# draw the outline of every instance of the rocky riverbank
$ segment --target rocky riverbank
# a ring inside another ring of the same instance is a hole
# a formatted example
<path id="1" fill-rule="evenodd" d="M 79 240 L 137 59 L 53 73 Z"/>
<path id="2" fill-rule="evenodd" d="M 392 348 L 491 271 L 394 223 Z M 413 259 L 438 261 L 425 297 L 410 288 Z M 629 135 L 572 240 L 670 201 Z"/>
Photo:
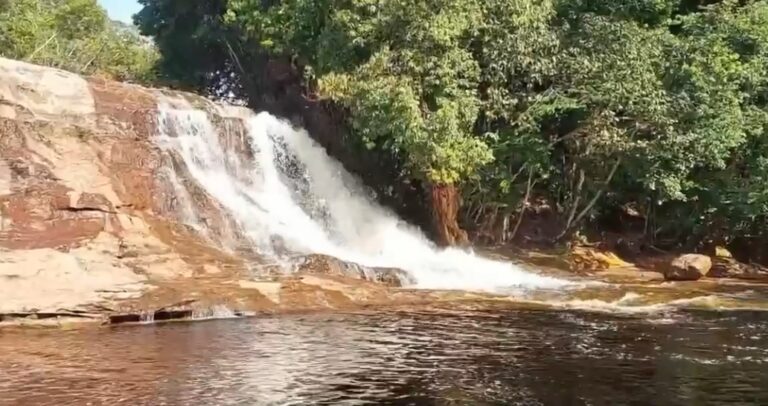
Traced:
<path id="1" fill-rule="evenodd" d="M 196 182 L 178 151 L 163 149 L 158 141 L 162 127 L 160 104 L 203 112 L 228 150 L 243 162 L 254 159 L 243 117 L 249 113 L 242 108 L 219 105 L 193 94 L 155 89 L 75 75 L 63 71 L 0 58 L 0 324 L 56 324 L 66 321 L 122 322 L 205 317 L 217 312 L 231 315 L 328 310 L 352 310 L 370 307 L 429 303 L 478 296 L 460 292 L 435 292 L 400 289 L 410 281 L 407 274 L 397 269 L 366 267 L 323 255 L 298 256 L 285 263 L 276 263 L 260 254 L 225 208 Z"/>
<path id="2" fill-rule="evenodd" d="M 109 323 L 328 310 L 358 310 L 378 306 L 430 306 L 448 301 L 460 307 L 472 302 L 500 299 L 492 296 L 453 291 L 432 291 L 403 289 L 410 281 L 407 273 L 396 269 L 366 267 L 323 255 L 298 256 L 287 263 L 274 263 L 255 250 L 227 209 L 198 185 L 178 153 L 158 146 L 160 105 L 170 103 L 205 113 L 229 151 L 243 161 L 254 159 L 243 120 L 246 111 L 237 107 L 225 107 L 195 95 L 88 78 L 57 70 L 0 58 L 0 324 L 50 323 L 66 321 L 92 321 Z M 584 281 L 599 280 L 655 287 L 668 273 L 672 258 L 656 261 L 656 265 L 632 264 L 604 251 L 575 249 L 567 254 L 536 257 L 527 252 L 511 255 L 548 273 L 568 279 L 575 274 Z M 719 256 L 707 270 L 679 265 L 681 274 L 712 278 L 726 276 L 753 280 L 762 278 L 763 271 Z M 568 303 L 583 296 L 560 292 L 554 296 L 517 297 L 517 303 Z M 614 301 L 622 289 L 586 290 L 585 294 Z"/>
<path id="3" fill-rule="evenodd" d="M 174 100 L 205 109 L 235 150 L 247 155 L 239 109 L 222 107 L 192 94 L 156 90 L 120 83 L 80 77 L 71 73 L 0 58 L 0 299 L 0 322 L 20 319 L 54 320 L 62 317 L 101 321 L 123 315 L 148 314 L 169 309 L 200 312 L 219 305 L 240 312 L 356 307 L 400 300 L 401 293 L 388 291 L 389 287 L 401 284 L 402 273 L 389 269 L 368 269 L 328 257 L 314 256 L 293 262 L 294 269 L 280 269 L 249 248 L 231 220 L 217 202 L 195 186 L 181 160 L 156 146 L 159 98 Z M 206 225 L 205 234 L 183 223 L 184 210 L 194 210 Z"/>
<path id="4" fill-rule="evenodd" d="M 560 265 L 580 273 L 599 273 L 612 270 L 621 269 L 639 273 L 646 272 L 656 273 L 657 277 L 667 281 L 698 281 L 704 279 L 725 279 L 768 283 L 768 267 L 753 263 L 747 264 L 737 260 L 724 248 L 718 246 L 713 255 L 698 253 L 659 253 L 637 257 L 631 262 L 622 258 L 610 250 L 604 250 L 592 247 L 577 246 L 568 250 L 567 254 L 563 255 Z"/>

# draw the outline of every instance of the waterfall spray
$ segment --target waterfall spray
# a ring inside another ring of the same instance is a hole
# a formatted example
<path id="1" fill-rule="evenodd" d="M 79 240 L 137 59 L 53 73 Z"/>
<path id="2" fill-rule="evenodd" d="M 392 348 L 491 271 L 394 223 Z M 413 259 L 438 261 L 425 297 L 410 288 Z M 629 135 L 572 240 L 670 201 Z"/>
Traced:
<path id="1" fill-rule="evenodd" d="M 241 232 L 260 253 L 282 260 L 301 254 L 320 253 L 368 266 L 400 268 L 408 272 L 420 288 L 496 291 L 512 288 L 557 288 L 568 282 L 525 271 L 511 263 L 487 259 L 459 249 L 438 249 L 419 231 L 373 201 L 356 178 L 350 174 L 304 131 L 296 129 L 286 122 L 266 113 L 248 115 L 245 119 L 253 159 L 246 159 L 226 149 L 206 112 L 189 107 L 184 108 L 168 103 L 160 105 L 160 146 L 179 155 L 193 178 L 206 192 L 221 204 L 237 222 Z"/>

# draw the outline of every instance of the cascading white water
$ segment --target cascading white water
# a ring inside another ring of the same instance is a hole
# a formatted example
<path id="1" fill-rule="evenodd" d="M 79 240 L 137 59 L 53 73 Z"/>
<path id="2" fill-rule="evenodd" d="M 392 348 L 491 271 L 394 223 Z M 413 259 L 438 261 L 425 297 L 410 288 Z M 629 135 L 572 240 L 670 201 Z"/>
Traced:
<path id="1" fill-rule="evenodd" d="M 400 268 L 408 272 L 420 288 L 498 291 L 513 288 L 556 288 L 569 284 L 564 281 L 527 272 L 509 263 L 487 259 L 459 249 L 438 250 L 417 229 L 406 224 L 389 211 L 379 206 L 369 197 L 356 179 L 348 173 L 303 131 L 297 130 L 286 122 L 265 113 L 245 117 L 254 160 L 246 162 L 224 147 L 220 136 L 204 111 L 167 105 L 160 105 L 160 145 L 180 155 L 192 176 L 207 193 L 218 201 L 238 223 L 242 232 L 260 252 L 278 259 L 297 254 L 321 253 L 367 266 Z"/>

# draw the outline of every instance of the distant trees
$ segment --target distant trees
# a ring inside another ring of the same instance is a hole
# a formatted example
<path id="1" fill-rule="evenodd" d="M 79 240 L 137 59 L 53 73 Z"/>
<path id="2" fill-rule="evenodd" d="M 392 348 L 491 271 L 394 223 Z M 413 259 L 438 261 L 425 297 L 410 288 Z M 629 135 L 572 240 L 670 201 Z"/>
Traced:
<path id="1" fill-rule="evenodd" d="M 145 81 L 152 79 L 158 54 L 150 41 L 140 38 L 137 32 L 110 21 L 105 12 L 94 0 L 0 0 L 0 56 L 64 69 L 83 74 L 102 74 L 120 80 Z"/>
<path id="2" fill-rule="evenodd" d="M 252 54 L 290 57 L 303 71 L 307 88 L 319 98 L 331 101 L 346 110 L 348 125 L 362 146 L 399 157 L 403 172 L 432 186 L 433 208 L 446 243 L 463 239 L 455 219 L 461 193 L 465 225 L 476 226 L 490 216 L 519 219 L 531 200 L 546 201 L 557 217 L 560 229 L 549 238 L 564 238 L 590 222 L 629 206 L 643 221 L 642 233 L 650 241 L 666 240 L 691 245 L 710 239 L 726 242 L 736 239 L 768 239 L 768 4 L 765 0 L 719 1 L 675 0 L 287 0 L 281 1 L 241 0 L 198 2 L 175 0 L 141 0 L 146 7 L 137 20 L 145 33 L 156 37 L 162 53 L 161 73 L 198 88 L 211 90 L 227 78 L 232 82 L 255 79 Z"/>

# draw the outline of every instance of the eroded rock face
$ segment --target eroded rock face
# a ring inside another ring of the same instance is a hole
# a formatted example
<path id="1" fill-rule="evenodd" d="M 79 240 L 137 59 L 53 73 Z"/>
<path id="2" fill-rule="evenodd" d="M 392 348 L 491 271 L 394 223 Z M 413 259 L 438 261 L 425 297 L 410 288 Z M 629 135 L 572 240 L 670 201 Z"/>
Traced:
<path id="1" fill-rule="evenodd" d="M 132 271 L 115 258 L 110 251 L 117 246 L 118 242 L 115 236 L 104 233 L 80 247 L 65 252 L 49 248 L 43 248 L 24 250 L 0 250 L 0 313 L 29 312 L 58 312 L 78 309 L 85 310 L 84 304 L 137 297 L 147 288 L 146 277 Z"/>
<path id="2" fill-rule="evenodd" d="M 676 258 L 670 263 L 664 273 L 665 279 L 671 281 L 693 281 L 698 280 L 707 274 L 712 267 L 712 261 L 709 256 L 697 254 L 687 254 Z"/>
<path id="3" fill-rule="evenodd" d="M 253 159 L 243 120 L 245 112 L 238 108 L 225 108 L 192 94 L 155 90 L 96 79 L 86 79 L 66 72 L 0 58 L 0 314 L 46 313 L 107 314 L 163 308 L 171 304 L 190 300 L 212 307 L 219 301 L 238 308 L 284 309 L 297 302 L 310 307 L 331 303 L 359 303 L 371 295 L 358 294 L 347 297 L 322 278 L 338 277 L 399 287 L 406 279 L 402 270 L 371 269 L 321 256 L 308 257 L 298 265 L 300 273 L 317 277 L 278 283 L 280 287 L 260 284 L 258 289 L 244 288 L 260 271 L 259 258 L 226 211 L 193 180 L 181 158 L 157 146 L 159 98 L 203 109 L 224 138 L 221 142 L 232 152 L 246 159 Z M 301 292 L 334 300 L 321 301 L 304 299 Z"/>

